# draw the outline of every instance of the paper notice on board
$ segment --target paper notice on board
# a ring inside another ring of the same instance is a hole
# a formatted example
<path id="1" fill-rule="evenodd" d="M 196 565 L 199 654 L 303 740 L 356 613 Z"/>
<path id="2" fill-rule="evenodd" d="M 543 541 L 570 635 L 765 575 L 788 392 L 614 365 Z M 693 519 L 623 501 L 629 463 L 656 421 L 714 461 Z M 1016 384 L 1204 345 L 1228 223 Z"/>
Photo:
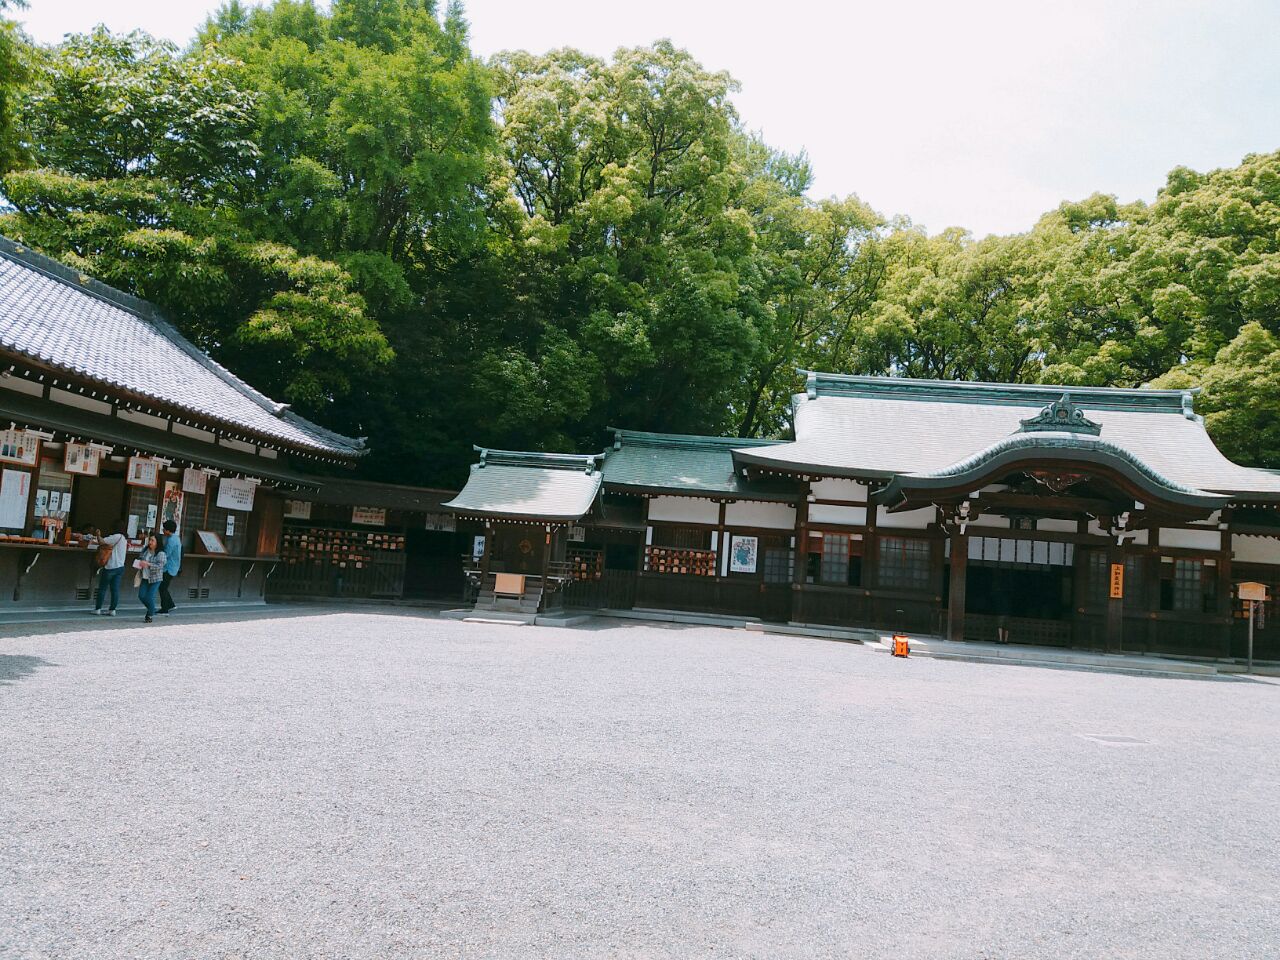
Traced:
<path id="1" fill-rule="evenodd" d="M 146 529 L 149 531 L 155 530 L 157 525 L 158 511 L 158 507 L 155 503 L 147 506 L 147 516 Z"/>
<path id="2" fill-rule="evenodd" d="M 204 495 L 207 489 L 208 475 L 204 471 L 193 468 L 185 468 L 183 475 L 182 488 L 183 492 Z"/>
<path id="3" fill-rule="evenodd" d="M 26 525 L 27 510 L 31 489 L 31 475 L 24 471 L 11 470 L 5 469 L 0 480 L 0 527 L 21 529 Z"/>
<path id="4" fill-rule="evenodd" d="M 134 539 L 137 537 L 140 520 L 140 516 L 131 514 L 128 518 L 127 529 L 127 538 Z"/>

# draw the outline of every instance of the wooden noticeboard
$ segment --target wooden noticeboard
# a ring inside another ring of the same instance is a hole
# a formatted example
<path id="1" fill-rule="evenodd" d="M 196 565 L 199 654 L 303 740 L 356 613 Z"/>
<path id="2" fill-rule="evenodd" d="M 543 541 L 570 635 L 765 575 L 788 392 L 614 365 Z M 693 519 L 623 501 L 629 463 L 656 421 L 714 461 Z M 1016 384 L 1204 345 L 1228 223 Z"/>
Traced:
<path id="1" fill-rule="evenodd" d="M 1112 599 L 1122 599 L 1124 595 L 1124 564 L 1112 563 L 1110 566 L 1110 588 L 1109 597 Z"/>
<path id="2" fill-rule="evenodd" d="M 1237 585 L 1238 597 L 1241 601 L 1258 602 L 1266 602 L 1268 598 L 1268 593 L 1266 585 L 1258 582 L 1244 582 Z"/>

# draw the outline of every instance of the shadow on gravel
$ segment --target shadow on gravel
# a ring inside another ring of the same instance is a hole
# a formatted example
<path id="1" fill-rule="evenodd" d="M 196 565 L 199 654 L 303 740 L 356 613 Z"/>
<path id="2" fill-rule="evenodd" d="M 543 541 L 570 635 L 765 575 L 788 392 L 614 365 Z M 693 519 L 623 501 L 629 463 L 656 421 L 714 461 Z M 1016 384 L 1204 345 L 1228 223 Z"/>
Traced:
<path id="1" fill-rule="evenodd" d="M 86 611 L 65 613 L 45 619 L 11 623 L 0 622 L 0 638 L 15 638 L 89 632 L 171 628 L 175 626 L 243 623 L 259 621 L 350 614 L 404 618 L 438 618 L 438 610 L 397 605 L 349 604 L 340 603 L 283 603 L 248 609 L 226 610 L 207 609 L 190 610 L 180 607 L 170 616 L 157 616 L 155 625 L 144 624 L 142 608 L 134 611 L 122 606 L 115 618 L 97 617 Z"/>
<path id="2" fill-rule="evenodd" d="M 10 685 L 33 674 L 41 667 L 55 666 L 57 665 L 40 657 L 27 655 L 0 654 L 0 685 Z"/>

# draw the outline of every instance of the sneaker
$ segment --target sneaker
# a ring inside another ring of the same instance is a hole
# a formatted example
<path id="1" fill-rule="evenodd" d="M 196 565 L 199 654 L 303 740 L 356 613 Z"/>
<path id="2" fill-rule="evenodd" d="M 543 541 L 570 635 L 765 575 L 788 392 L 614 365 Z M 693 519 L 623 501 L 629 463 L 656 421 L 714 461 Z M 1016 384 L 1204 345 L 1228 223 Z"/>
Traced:
<path id="1" fill-rule="evenodd" d="M 104 614 L 104 611 L 99 608 L 95 608 L 91 613 L 96 616 L 100 616 Z"/>
<path id="2" fill-rule="evenodd" d="M 115 608 L 110 610 L 106 611 L 105 615 L 111 617 L 116 616 L 116 612 Z"/>
<path id="3" fill-rule="evenodd" d="M 144 617 L 144 621 L 145 623 L 149 623 L 153 622 L 153 617 L 149 614 Z"/>

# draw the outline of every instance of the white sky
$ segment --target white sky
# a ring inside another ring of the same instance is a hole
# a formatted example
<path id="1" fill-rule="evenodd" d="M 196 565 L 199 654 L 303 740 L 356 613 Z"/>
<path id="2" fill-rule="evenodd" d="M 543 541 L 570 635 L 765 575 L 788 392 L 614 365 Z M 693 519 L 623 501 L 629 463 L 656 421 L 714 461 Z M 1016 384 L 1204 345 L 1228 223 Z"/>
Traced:
<path id="1" fill-rule="evenodd" d="M 856 193 L 885 214 L 905 214 L 934 232 L 955 224 L 981 234 L 1023 230 L 1056 203 L 1100 191 L 1149 200 L 1176 164 L 1204 169 L 1237 164 L 1246 153 L 1280 149 L 1280 4 L 1267 0 L 968 0 L 790 0 L 784 4 L 721 0 L 468 0 L 473 46 L 482 56 L 513 46 L 538 51 L 569 45 L 606 56 L 614 49 L 668 37 L 713 69 L 727 69 L 743 86 L 735 102 L 746 123 L 778 148 L 808 150 L 817 175 L 815 195 Z M 13 12 L 35 39 L 48 43 L 103 20 L 112 30 L 144 29 L 184 44 L 217 0 L 31 0 L 29 9 Z"/>

